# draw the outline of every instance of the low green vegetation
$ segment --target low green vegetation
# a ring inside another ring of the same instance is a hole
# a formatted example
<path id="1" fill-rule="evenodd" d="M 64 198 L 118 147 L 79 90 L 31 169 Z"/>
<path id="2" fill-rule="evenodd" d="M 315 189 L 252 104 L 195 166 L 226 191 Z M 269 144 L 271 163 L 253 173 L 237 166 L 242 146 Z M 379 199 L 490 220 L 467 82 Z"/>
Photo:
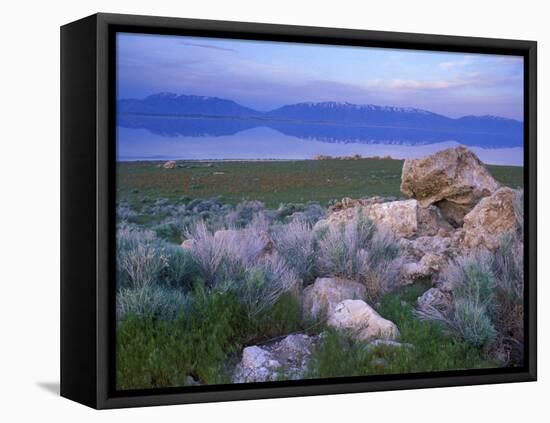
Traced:
<path id="1" fill-rule="evenodd" d="M 245 200 L 253 200 L 260 201 L 270 208 L 278 207 L 280 203 L 305 203 L 312 201 L 325 205 L 331 200 L 345 197 L 358 198 L 374 196 L 401 197 L 400 185 L 403 160 L 371 159 L 347 160 L 330 159 L 325 160 L 271 161 L 254 162 L 224 161 L 204 162 L 180 161 L 175 169 L 164 169 L 161 162 L 121 162 L 117 164 L 117 195 L 119 200 L 125 200 L 135 205 L 144 202 L 153 202 L 160 198 L 166 198 L 174 202 L 197 198 L 202 199 L 217 196 L 221 196 L 225 202 L 234 205 Z M 523 168 L 511 166 L 487 166 L 494 177 L 504 184 L 515 188 L 523 186 Z"/>
<path id="2" fill-rule="evenodd" d="M 303 329 L 300 318 L 300 310 L 296 298 L 289 294 L 282 295 L 273 305 L 263 311 L 252 320 L 248 317 L 246 308 L 235 294 L 222 291 L 208 291 L 203 288 L 198 288 L 188 295 L 188 307 L 172 318 L 162 318 L 129 314 L 117 324 L 117 388 L 122 390 L 133 389 L 183 386 L 189 376 L 197 382 L 210 384 L 229 383 L 231 379 L 231 364 L 235 364 L 238 354 L 243 347 L 251 343 L 264 342 L 269 339 Z"/>

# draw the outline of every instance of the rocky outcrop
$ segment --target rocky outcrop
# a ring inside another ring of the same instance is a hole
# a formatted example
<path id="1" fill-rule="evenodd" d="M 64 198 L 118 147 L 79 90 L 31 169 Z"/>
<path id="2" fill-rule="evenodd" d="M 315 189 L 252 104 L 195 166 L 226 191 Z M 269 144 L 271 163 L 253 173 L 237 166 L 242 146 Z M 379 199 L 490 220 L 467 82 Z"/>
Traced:
<path id="1" fill-rule="evenodd" d="M 363 299 L 366 294 L 366 289 L 363 284 L 353 281 L 340 278 L 317 278 L 313 284 L 305 288 L 303 292 L 302 303 L 302 307 L 306 316 L 315 318 L 326 317 L 332 314 L 337 304 L 346 299 Z"/>
<path id="2" fill-rule="evenodd" d="M 286 336 L 283 340 L 269 344 L 260 346 L 251 346 L 244 348 L 241 360 L 235 369 L 233 376 L 233 383 L 239 383 L 273 381 L 280 378 L 289 379 L 301 379 L 306 369 L 311 353 L 312 348 L 318 339 L 304 334 L 294 334 Z"/>
<path id="3" fill-rule="evenodd" d="M 375 310 L 362 300 L 345 300 L 336 305 L 334 311 L 329 317 L 327 323 L 330 327 L 344 331 L 357 341 L 366 341 L 374 339 L 386 339 L 393 340 L 399 338 L 399 331 L 396 325 L 392 322 L 381 317 Z"/>
<path id="4" fill-rule="evenodd" d="M 518 200 L 518 192 L 507 187 L 503 187 L 498 190 L 492 195 L 481 200 L 464 218 L 462 245 L 467 248 L 485 248 L 489 250 L 495 250 L 500 243 L 503 235 L 518 229 L 518 218 L 515 205 Z"/>
<path id="5" fill-rule="evenodd" d="M 407 196 L 418 200 L 421 207 L 427 207 L 433 204 L 439 207 L 445 217 L 456 225 L 461 225 L 463 216 L 476 205 L 480 199 L 490 195 L 501 186 L 491 175 L 479 159 L 465 147 L 461 146 L 440 151 L 423 159 L 409 159 L 405 160 L 402 172 L 401 191 Z"/>
<path id="6" fill-rule="evenodd" d="M 442 216 L 436 207 L 432 207 L 420 208 L 418 203 L 415 199 L 399 201 L 376 202 L 368 203 L 360 200 L 352 201 L 348 199 L 344 199 L 341 204 L 353 204 L 353 207 L 344 207 L 332 213 L 326 218 L 317 222 L 316 228 L 320 228 L 327 225 L 335 225 L 344 224 L 351 221 L 359 215 L 363 216 L 378 225 L 386 227 L 399 237 L 409 238 L 424 235 L 435 235 L 443 230 L 446 231 L 453 229 L 451 227 Z"/>
<path id="7" fill-rule="evenodd" d="M 165 169 L 172 169 L 176 168 L 176 162 L 172 160 L 166 162 L 161 166 Z"/>

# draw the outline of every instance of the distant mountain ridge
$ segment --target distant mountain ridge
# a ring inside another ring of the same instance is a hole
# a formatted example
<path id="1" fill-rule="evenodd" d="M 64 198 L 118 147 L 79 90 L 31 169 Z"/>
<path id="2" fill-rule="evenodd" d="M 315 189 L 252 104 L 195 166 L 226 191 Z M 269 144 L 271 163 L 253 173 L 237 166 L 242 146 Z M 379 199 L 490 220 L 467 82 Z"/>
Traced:
<path id="1" fill-rule="evenodd" d="M 172 93 L 158 93 L 147 97 L 143 99 L 122 99 L 117 102 L 118 111 L 122 113 L 131 113 L 157 115 L 194 115 L 217 116 L 254 117 L 260 115 L 261 113 L 241 105 L 233 101 L 215 97 L 211 97 L 188 95 L 179 95 Z"/>
<path id="2" fill-rule="evenodd" d="M 516 120 L 494 116 L 466 116 L 458 118 L 452 118 L 425 110 L 414 108 L 375 105 L 371 104 L 360 105 L 344 102 L 308 102 L 286 105 L 268 112 L 261 112 L 241 105 L 231 100 L 212 97 L 159 93 L 140 99 L 122 99 L 117 102 L 117 112 L 124 114 L 191 116 L 201 116 L 278 121 L 287 121 L 309 123 L 377 127 L 405 128 L 441 131 L 484 133 L 490 134 L 523 135 L 523 123 Z"/>

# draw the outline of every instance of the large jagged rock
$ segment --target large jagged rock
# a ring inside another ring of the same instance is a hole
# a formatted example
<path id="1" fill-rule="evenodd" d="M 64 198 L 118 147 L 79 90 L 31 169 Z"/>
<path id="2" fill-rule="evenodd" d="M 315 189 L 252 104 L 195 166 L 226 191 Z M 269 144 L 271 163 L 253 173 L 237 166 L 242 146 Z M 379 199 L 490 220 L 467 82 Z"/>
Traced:
<path id="1" fill-rule="evenodd" d="M 304 289 L 302 299 L 302 307 L 305 314 L 310 317 L 325 317 L 331 315 L 337 304 L 346 299 L 361 299 L 365 297 L 366 293 L 366 288 L 363 284 L 353 281 L 335 277 L 333 278 L 317 278 L 314 283 Z"/>
<path id="2" fill-rule="evenodd" d="M 423 159 L 409 159 L 405 160 L 402 172 L 401 191 L 407 196 L 418 200 L 421 207 L 427 207 L 433 204 L 438 205 L 446 218 L 457 226 L 461 226 L 463 216 L 475 206 L 480 199 L 490 195 L 501 186 L 491 175 L 475 154 L 463 146 L 440 151 Z"/>
<path id="3" fill-rule="evenodd" d="M 464 218 L 462 245 L 467 248 L 485 248 L 489 250 L 495 250 L 500 243 L 503 235 L 517 230 L 519 225 L 516 209 L 519 193 L 511 188 L 503 187 L 498 190 L 492 195 L 481 200 Z"/>
<path id="4" fill-rule="evenodd" d="M 236 367 L 233 376 L 233 383 L 261 382 L 276 380 L 281 377 L 285 379 L 301 379 L 306 371 L 312 348 L 317 341 L 317 337 L 313 337 L 303 334 L 291 334 L 280 341 L 260 346 L 250 346 L 243 349 L 241 361 Z"/>
<path id="5" fill-rule="evenodd" d="M 316 228 L 320 228 L 327 225 L 335 225 L 344 224 L 352 220 L 359 215 L 369 219 L 378 225 L 386 227 L 399 237 L 409 238 L 421 235 L 435 235 L 441 230 L 448 230 L 452 229 L 442 216 L 436 207 L 432 207 L 420 208 L 416 200 L 413 199 L 409 200 L 366 203 L 358 200 L 353 207 L 343 208 L 330 214 L 327 218 L 317 222 Z M 352 201 L 348 199 L 345 203 L 348 204 Z"/>
<path id="6" fill-rule="evenodd" d="M 396 325 L 392 322 L 381 317 L 375 310 L 362 300 L 344 300 L 335 307 L 334 311 L 329 317 L 327 324 L 331 327 L 344 331 L 358 341 L 365 341 L 373 339 L 386 339 L 393 340 L 399 338 L 399 331 Z"/>

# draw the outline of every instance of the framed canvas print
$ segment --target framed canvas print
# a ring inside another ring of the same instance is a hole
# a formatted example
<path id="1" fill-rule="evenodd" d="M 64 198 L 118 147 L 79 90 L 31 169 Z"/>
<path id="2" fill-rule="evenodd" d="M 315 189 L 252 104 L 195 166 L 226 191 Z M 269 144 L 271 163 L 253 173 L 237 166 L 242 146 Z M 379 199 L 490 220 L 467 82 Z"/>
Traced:
<path id="1" fill-rule="evenodd" d="M 105 408 L 526 381 L 536 380 L 536 42 L 104 14 L 97 14 L 61 27 L 61 244 L 61 395 L 96 408 Z"/>

